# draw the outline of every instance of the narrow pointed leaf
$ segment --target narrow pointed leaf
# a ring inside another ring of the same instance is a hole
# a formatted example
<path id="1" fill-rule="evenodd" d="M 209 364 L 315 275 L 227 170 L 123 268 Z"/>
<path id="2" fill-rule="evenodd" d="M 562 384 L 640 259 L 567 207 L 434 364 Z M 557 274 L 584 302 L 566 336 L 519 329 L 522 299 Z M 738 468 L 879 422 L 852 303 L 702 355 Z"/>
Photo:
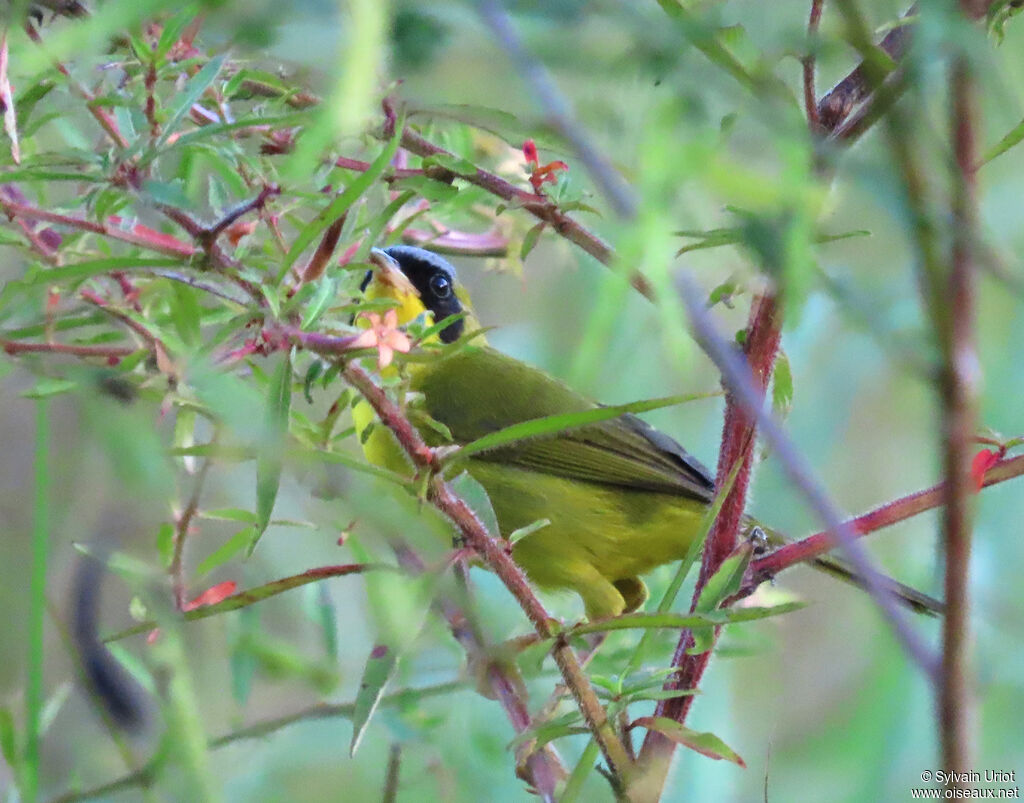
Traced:
<path id="1" fill-rule="evenodd" d="M 292 371 L 291 352 L 286 352 L 278 364 L 269 384 L 265 418 L 264 436 L 257 462 L 257 482 L 256 531 L 251 548 L 255 547 L 256 542 L 268 526 L 277 496 L 282 470 L 284 441 L 287 431 L 291 399 Z"/>
<path id="2" fill-rule="evenodd" d="M 744 574 L 752 556 L 753 548 L 749 542 L 744 542 L 733 554 L 726 558 L 701 591 L 695 606 L 695 612 L 708 613 L 716 610 L 724 600 L 738 591 L 741 586 Z M 713 634 L 709 631 L 693 630 L 694 645 L 689 650 L 689 654 L 699 654 L 708 650 L 713 646 Z"/>
<path id="3" fill-rule="evenodd" d="M 206 90 L 213 82 L 220 70 L 227 55 L 222 54 L 210 60 L 196 75 L 187 82 L 184 89 L 178 98 L 171 116 L 152 149 L 153 153 L 159 152 L 170 136 L 176 132 L 181 121 L 191 108 L 200 98 Z"/>
<path id="4" fill-rule="evenodd" d="M 694 731 L 666 717 L 642 717 L 632 723 L 632 727 L 644 727 L 650 730 L 655 730 L 675 742 L 716 760 L 727 760 L 745 768 L 746 765 L 742 758 L 718 737 L 712 733 Z"/>
<path id="5" fill-rule="evenodd" d="M 396 133 L 368 169 L 355 177 L 342 193 L 338 195 L 300 231 L 284 259 L 277 278 L 278 282 L 282 280 L 298 257 L 320 234 L 326 228 L 348 210 L 379 177 L 388 166 L 398 147 L 403 124 L 400 120 L 396 125 Z"/>
<path id="6" fill-rule="evenodd" d="M 360 744 L 371 719 L 389 682 L 393 678 L 398 666 L 398 656 L 394 648 L 379 644 L 373 648 L 365 666 L 359 690 L 356 697 L 353 715 L 353 734 L 350 746 L 350 755 L 354 756 Z"/>
<path id="7" fill-rule="evenodd" d="M 484 436 L 463 446 L 451 458 L 460 461 L 474 454 L 519 442 L 580 428 L 628 414 L 641 413 L 719 395 L 715 392 L 679 395 L 618 405 L 602 406 L 589 410 L 543 417 L 515 424 Z"/>
<path id="8" fill-rule="evenodd" d="M 191 610 L 184 614 L 182 618 L 187 622 L 206 618 L 246 607 L 295 588 L 325 579 L 376 570 L 389 570 L 394 571 L 394 567 L 383 564 L 370 564 L 358 563 L 318 567 L 299 574 L 286 577 L 232 595 L 216 603 Z M 116 641 L 135 634 L 148 631 L 157 626 L 157 621 L 149 620 L 104 638 L 104 642 Z"/>

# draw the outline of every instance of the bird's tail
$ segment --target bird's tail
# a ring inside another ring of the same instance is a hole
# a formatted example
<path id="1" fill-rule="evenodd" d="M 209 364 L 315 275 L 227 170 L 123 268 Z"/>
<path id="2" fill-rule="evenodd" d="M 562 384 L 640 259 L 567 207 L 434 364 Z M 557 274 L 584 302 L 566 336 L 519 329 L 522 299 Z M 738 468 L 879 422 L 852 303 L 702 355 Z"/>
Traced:
<path id="1" fill-rule="evenodd" d="M 945 614 L 945 603 L 912 587 L 897 581 L 882 574 L 882 580 L 885 587 L 897 597 L 898 601 L 913 612 L 933 616 L 939 616 Z M 845 561 L 832 555 L 823 555 L 807 562 L 814 567 L 839 579 L 864 589 L 868 588 L 865 579 L 851 566 Z M 776 549 L 793 541 L 777 531 L 765 527 L 759 523 L 751 521 L 748 526 L 758 528 L 764 533 L 769 550 Z"/>

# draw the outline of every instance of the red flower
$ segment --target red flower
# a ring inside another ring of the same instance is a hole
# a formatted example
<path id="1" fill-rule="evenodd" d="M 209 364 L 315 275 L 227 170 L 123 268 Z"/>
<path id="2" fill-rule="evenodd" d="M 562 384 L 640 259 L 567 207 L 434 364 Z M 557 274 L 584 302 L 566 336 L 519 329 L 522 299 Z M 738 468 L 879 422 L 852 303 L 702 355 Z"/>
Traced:
<path id="1" fill-rule="evenodd" d="M 532 165 L 535 166 L 539 163 L 539 158 L 537 149 L 534 140 L 528 138 L 523 145 L 523 152 L 528 166 Z"/>
<path id="2" fill-rule="evenodd" d="M 529 181 L 533 188 L 535 193 L 540 194 L 543 183 L 557 183 L 556 173 L 561 170 L 569 170 L 568 164 L 559 160 L 553 161 L 541 166 L 536 145 L 531 138 L 524 142 L 522 150 L 527 164 L 527 168 L 531 171 Z"/>

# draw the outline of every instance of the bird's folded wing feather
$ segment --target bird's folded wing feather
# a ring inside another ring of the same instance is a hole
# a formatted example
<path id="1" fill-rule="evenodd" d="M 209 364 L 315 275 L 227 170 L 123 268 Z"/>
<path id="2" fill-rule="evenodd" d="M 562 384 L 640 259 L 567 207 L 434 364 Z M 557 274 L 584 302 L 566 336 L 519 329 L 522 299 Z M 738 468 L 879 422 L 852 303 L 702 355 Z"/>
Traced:
<path id="1" fill-rule="evenodd" d="M 479 454 L 476 458 L 567 478 L 629 488 L 679 494 L 708 502 L 713 495 L 713 481 L 705 468 L 672 439 L 630 414 L 548 436 L 520 441 Z M 544 372 L 489 348 L 474 348 L 425 367 L 413 378 L 413 389 L 424 393 L 426 412 L 449 428 L 456 443 L 463 444 L 517 423 L 547 416 L 593 409 L 596 405 Z"/>

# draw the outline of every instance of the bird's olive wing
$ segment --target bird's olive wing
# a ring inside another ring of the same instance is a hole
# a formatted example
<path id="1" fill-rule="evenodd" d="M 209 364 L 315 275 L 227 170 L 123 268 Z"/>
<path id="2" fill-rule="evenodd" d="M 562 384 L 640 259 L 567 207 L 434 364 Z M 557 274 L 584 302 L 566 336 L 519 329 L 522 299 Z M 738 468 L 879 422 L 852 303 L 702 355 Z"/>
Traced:
<path id="1" fill-rule="evenodd" d="M 713 482 L 706 469 L 676 442 L 634 416 L 625 416 L 546 437 L 523 441 L 476 455 L 480 459 L 569 478 L 629 488 L 680 494 L 706 501 L 713 497 Z M 540 370 L 488 348 L 473 348 L 419 369 L 413 378 L 413 389 L 423 393 L 427 414 L 446 425 L 457 443 L 466 443 L 516 423 L 552 415 L 593 409 L 595 404 Z"/>

